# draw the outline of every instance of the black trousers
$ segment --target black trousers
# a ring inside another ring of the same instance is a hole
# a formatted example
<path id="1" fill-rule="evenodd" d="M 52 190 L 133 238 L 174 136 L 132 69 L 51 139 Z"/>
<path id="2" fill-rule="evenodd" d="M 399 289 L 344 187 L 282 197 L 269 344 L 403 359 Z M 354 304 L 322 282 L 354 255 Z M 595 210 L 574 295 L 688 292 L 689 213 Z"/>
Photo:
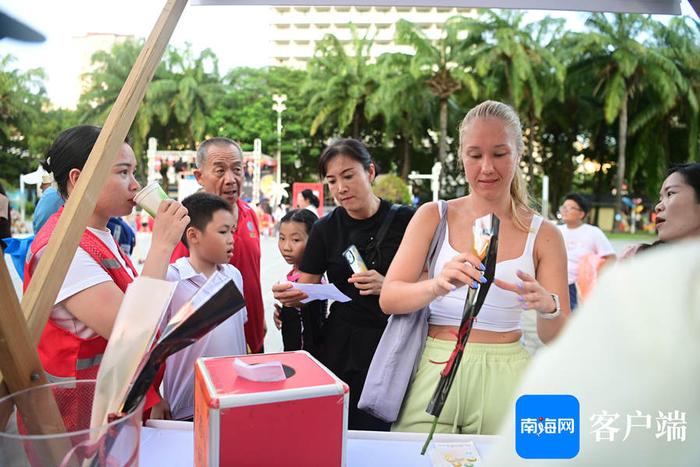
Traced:
<path id="1" fill-rule="evenodd" d="M 280 311 L 280 318 L 282 322 L 282 335 L 284 351 L 302 350 L 306 350 L 316 358 L 322 361 L 323 337 L 323 330 L 325 319 L 326 301 L 315 301 L 304 305 L 300 308 L 283 307 Z"/>
<path id="2" fill-rule="evenodd" d="M 369 366 L 385 327 L 385 322 L 365 323 L 350 322 L 344 316 L 346 312 L 331 312 L 325 326 L 324 338 L 325 346 L 321 361 L 342 380 L 348 384 L 350 390 L 349 399 L 349 429 L 358 430 L 389 431 L 390 424 L 356 408 L 366 379 Z"/>

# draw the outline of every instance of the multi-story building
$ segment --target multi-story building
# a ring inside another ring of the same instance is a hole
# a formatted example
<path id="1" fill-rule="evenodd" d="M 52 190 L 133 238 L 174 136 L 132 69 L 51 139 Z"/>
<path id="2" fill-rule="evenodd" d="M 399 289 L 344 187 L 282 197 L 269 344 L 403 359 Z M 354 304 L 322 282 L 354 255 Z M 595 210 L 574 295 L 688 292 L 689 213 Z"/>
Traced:
<path id="1" fill-rule="evenodd" d="M 272 8 L 270 31 L 270 65 L 303 68 L 313 55 L 316 44 L 327 34 L 333 34 L 342 42 L 349 46 L 352 40 L 351 24 L 355 26 L 361 38 L 369 31 L 368 37 L 374 39 L 370 55 L 375 58 L 386 52 L 404 51 L 408 49 L 394 44 L 395 26 L 398 20 L 404 19 L 419 25 L 429 39 L 440 39 L 443 23 L 452 16 L 472 14 L 475 10 L 468 8 L 435 7 L 345 6 L 276 6 Z"/>

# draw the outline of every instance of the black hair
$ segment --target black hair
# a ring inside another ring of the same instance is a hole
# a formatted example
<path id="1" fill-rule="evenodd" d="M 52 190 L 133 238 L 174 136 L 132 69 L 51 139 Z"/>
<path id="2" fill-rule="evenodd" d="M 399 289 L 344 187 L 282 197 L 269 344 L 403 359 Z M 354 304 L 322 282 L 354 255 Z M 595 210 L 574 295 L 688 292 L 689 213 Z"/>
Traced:
<path id="1" fill-rule="evenodd" d="M 320 204 L 319 198 L 315 195 L 311 189 L 306 189 L 302 191 L 301 192 L 302 197 L 315 207 L 317 208 L 321 205 Z"/>
<path id="2" fill-rule="evenodd" d="M 687 163 L 685 164 L 680 164 L 672 166 L 667 172 L 667 176 L 677 172 L 682 175 L 686 183 L 692 187 L 695 192 L 696 202 L 700 203 L 700 163 Z"/>
<path id="3" fill-rule="evenodd" d="M 284 215 L 280 221 L 280 225 L 281 224 L 289 222 L 294 222 L 301 223 L 305 225 L 307 234 L 309 234 L 313 225 L 318 219 L 318 218 L 314 213 L 307 209 L 294 209 L 289 211 Z"/>
<path id="4" fill-rule="evenodd" d="M 575 202 L 584 214 L 588 213 L 591 207 L 589 202 L 582 196 L 576 193 L 570 193 L 565 196 L 564 201 L 571 200 Z"/>
<path id="5" fill-rule="evenodd" d="M 665 244 L 665 242 L 660 240 L 658 240 L 650 244 L 643 243 L 639 245 L 639 249 L 638 247 L 637 252 L 638 253 L 657 247 Z"/>
<path id="6" fill-rule="evenodd" d="M 201 191 L 184 198 L 181 204 L 188 210 L 188 214 L 190 221 L 185 230 L 182 237 L 182 242 L 188 247 L 186 236 L 187 229 L 193 227 L 200 231 L 204 231 L 206 227 L 212 220 L 215 213 L 221 209 L 232 213 L 232 208 L 230 203 L 224 199 L 216 195 Z"/>
<path id="7" fill-rule="evenodd" d="M 327 166 L 331 159 L 339 155 L 348 156 L 361 164 L 366 171 L 368 171 L 373 161 L 369 151 L 363 143 L 355 139 L 349 138 L 339 139 L 331 143 L 323 152 L 319 158 L 318 163 L 318 172 L 323 179 L 327 172 Z"/>
<path id="8" fill-rule="evenodd" d="M 70 171 L 74 169 L 82 170 L 96 142 L 102 128 L 91 125 L 78 125 L 61 132 L 48 150 L 46 160 L 41 164 L 46 171 L 53 173 L 53 177 L 57 184 L 59 191 L 63 198 L 67 198 L 67 190 Z M 128 136 L 124 142 L 129 143 Z"/>

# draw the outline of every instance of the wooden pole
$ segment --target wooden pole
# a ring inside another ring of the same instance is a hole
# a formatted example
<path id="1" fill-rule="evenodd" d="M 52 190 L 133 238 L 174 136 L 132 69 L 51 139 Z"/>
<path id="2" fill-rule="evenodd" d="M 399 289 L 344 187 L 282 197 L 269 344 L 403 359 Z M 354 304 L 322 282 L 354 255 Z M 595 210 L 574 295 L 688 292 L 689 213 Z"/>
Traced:
<path id="1" fill-rule="evenodd" d="M 56 278 L 64 278 L 86 225 L 120 148 L 124 142 L 147 87 L 159 63 L 187 0 L 168 0 L 154 28 L 146 42 L 123 87 L 113 107 L 82 171 L 77 184 L 67 203 L 22 301 L 22 308 L 29 321 L 29 331 L 34 343 L 38 342 L 62 282 Z"/>
<path id="2" fill-rule="evenodd" d="M 8 273 L 3 260 L 0 275 L 0 367 L 3 375 L 0 386 L 4 386 L 5 391 L 13 392 L 46 382 L 36 348 L 63 280 L 77 248 L 81 237 L 120 148 L 124 141 L 150 81 L 161 59 L 176 25 L 188 0 L 167 0 L 163 9 L 120 93 L 91 152 L 75 188 L 69 199 L 25 294 L 20 308 Z M 60 417 L 47 412 L 34 414 L 38 418 L 45 423 L 50 416 L 54 425 L 60 422 Z M 28 322 L 17 319 L 23 315 Z"/>
<path id="3" fill-rule="evenodd" d="M 0 255 L 0 360 L 6 385 L 4 393 L 15 393 L 33 385 L 48 384 L 36 349 L 29 336 L 28 329 L 5 262 L 4 256 Z M 28 432 L 34 434 L 49 434 L 66 432 L 60 411 L 49 391 L 47 391 L 29 398 L 20 397 L 14 398 L 14 403 Z M 72 447 L 68 439 L 56 440 L 37 443 L 32 449 L 39 449 L 34 453 L 42 459 L 49 461 L 60 460 Z M 7 403 L 0 406 L 0 430 L 5 431 L 10 417 L 13 404 Z"/>

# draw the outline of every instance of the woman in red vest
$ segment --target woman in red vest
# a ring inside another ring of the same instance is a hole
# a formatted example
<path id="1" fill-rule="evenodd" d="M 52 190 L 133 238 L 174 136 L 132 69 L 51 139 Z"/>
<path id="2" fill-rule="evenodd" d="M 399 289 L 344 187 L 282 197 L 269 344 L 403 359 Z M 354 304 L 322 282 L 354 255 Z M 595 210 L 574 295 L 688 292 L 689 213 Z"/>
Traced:
<path id="1" fill-rule="evenodd" d="M 97 202 L 57 297 L 38 347 L 39 354 L 50 382 L 96 378 L 98 368 L 126 289 L 137 274 L 128 256 L 123 253 L 106 226 L 110 217 L 129 215 L 135 206 L 134 197 L 141 187 L 135 177 L 136 159 L 132 149 L 126 141 L 122 146 L 98 197 Z M 100 127 L 81 125 L 62 132 L 49 149 L 45 166 L 52 172 L 62 196 L 67 199 L 75 188 L 84 166 L 100 132 Z M 141 274 L 156 278 L 165 278 L 171 252 L 180 239 L 189 219 L 186 208 L 176 201 L 166 200 L 161 203 L 154 226 L 151 245 Z M 24 287 L 26 288 L 63 210 L 63 208 L 50 217 L 34 238 L 25 267 Z M 160 401 L 157 394 L 152 390 L 146 397 L 146 410 Z"/>

